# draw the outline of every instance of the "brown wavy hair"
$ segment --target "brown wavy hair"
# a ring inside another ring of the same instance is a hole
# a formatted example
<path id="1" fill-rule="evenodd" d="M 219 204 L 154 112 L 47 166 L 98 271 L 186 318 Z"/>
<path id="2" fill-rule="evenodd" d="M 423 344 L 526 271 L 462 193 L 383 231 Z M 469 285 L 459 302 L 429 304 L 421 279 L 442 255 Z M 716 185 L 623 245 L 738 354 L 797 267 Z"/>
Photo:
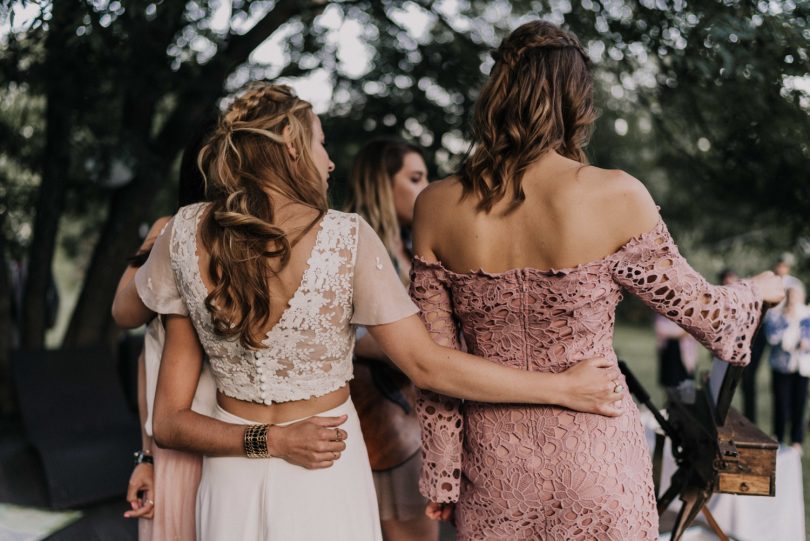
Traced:
<path id="1" fill-rule="evenodd" d="M 393 180 L 396 173 L 402 169 L 405 156 L 414 153 L 425 159 L 420 148 L 405 141 L 394 139 L 378 139 L 368 143 L 359 151 L 354 160 L 349 183 L 350 190 L 346 210 L 360 214 L 376 232 L 390 253 L 394 253 L 394 248 L 401 239 L 401 232 L 397 217 L 393 192 Z"/>
<path id="2" fill-rule="evenodd" d="M 310 151 L 314 113 L 309 103 L 297 97 L 289 86 L 256 82 L 235 99 L 221 116 L 216 129 L 199 154 L 198 164 L 205 178 L 207 195 L 212 204 L 201 224 L 201 239 L 210 256 L 209 273 L 214 287 L 205 300 L 216 334 L 228 338 L 236 337 L 244 347 L 261 348 L 270 314 L 271 301 L 267 283 L 271 273 L 270 259 L 278 259 L 281 270 L 288 263 L 292 246 L 307 231 L 318 222 L 327 210 L 326 187 L 311 157 Z M 291 240 L 287 232 L 275 223 L 275 211 L 269 191 L 280 192 L 295 202 L 319 210 L 318 217 L 295 239 Z M 286 146 L 291 145 L 297 150 L 293 158 Z"/>
<path id="3" fill-rule="evenodd" d="M 588 56 L 574 35 L 548 22 L 538 20 L 523 24 L 511 33 L 492 54 L 495 64 L 475 104 L 473 124 L 473 145 L 460 173 L 464 197 L 472 195 L 479 199 L 478 210 L 489 212 L 495 203 L 511 195 L 511 202 L 506 212 L 511 212 L 525 200 L 521 179 L 527 168 L 548 150 L 554 150 L 566 157 L 586 163 L 584 148 L 590 136 L 590 128 L 596 117 L 592 95 L 593 84 Z"/>

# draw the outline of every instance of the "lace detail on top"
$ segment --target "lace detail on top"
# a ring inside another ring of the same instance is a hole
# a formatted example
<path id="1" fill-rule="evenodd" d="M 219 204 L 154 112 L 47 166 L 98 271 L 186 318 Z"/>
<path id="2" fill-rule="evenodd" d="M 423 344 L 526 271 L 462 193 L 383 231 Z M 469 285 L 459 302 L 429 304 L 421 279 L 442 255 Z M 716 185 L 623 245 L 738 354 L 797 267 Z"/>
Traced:
<path id="1" fill-rule="evenodd" d="M 192 321 L 207 355 L 219 390 L 228 396 L 243 400 L 268 404 L 322 396 L 343 386 L 352 376 L 352 355 L 355 335 L 351 326 L 353 281 L 358 228 L 357 216 L 330 210 L 323 218 L 301 282 L 280 319 L 267 334 L 263 349 L 251 350 L 244 347 L 235 339 L 225 339 L 215 333 L 211 319 L 204 302 L 208 292 L 200 274 L 197 250 L 197 235 L 199 220 L 206 202 L 181 208 L 176 216 L 171 244 L 172 265 L 182 296 L 186 301 Z"/>
<path id="2" fill-rule="evenodd" d="M 658 521 L 652 484 L 650 460 L 636 406 L 625 391 L 622 417 L 610 418 L 548 406 L 494 405 L 455 401 L 423 392 L 420 404 L 424 458 L 420 486 L 425 496 L 438 502 L 458 501 L 456 512 L 459 539 L 656 540 Z M 747 363 L 750 340 L 758 324 L 762 301 L 749 280 L 725 287 L 709 285 L 681 256 L 662 221 L 652 230 L 631 240 L 611 256 L 567 269 L 518 269 L 496 274 L 483 272 L 455 273 L 438 264 L 415 259 L 411 292 L 433 337 L 445 344 L 455 344 L 456 321 L 471 352 L 494 362 L 531 371 L 561 372 L 585 357 L 603 356 L 615 361 L 612 345 L 615 310 L 624 289 L 642 299 L 648 306 L 684 327 L 720 358 L 738 364 Z"/>
<path id="3" fill-rule="evenodd" d="M 419 481 L 420 492 L 432 501 L 445 503 L 456 500 L 461 476 L 463 418 L 460 412 L 461 400 L 417 388 L 416 407 L 422 430 L 422 474 Z M 410 293 L 420 310 L 420 317 L 434 341 L 443 346 L 459 349 L 458 330 L 452 311 L 452 304 L 447 279 L 447 272 L 438 267 L 432 272 L 422 269 L 411 269 Z"/>

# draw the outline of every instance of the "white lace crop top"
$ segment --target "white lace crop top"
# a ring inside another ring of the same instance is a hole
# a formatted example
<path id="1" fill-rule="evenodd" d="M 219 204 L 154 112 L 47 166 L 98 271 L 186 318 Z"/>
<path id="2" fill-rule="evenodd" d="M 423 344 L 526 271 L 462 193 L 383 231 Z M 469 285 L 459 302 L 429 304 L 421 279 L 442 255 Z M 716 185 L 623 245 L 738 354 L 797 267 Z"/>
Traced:
<path id="1" fill-rule="evenodd" d="M 170 225 L 157 239 L 147 262 L 138 270 L 135 279 L 138 292 L 145 305 L 157 313 L 189 315 L 208 358 L 218 390 L 228 396 L 247 401 L 269 404 L 322 396 L 339 388 L 352 378 L 352 358 L 354 343 L 354 325 L 374 325 L 390 323 L 414 314 L 417 310 L 401 283 L 382 243 L 370 226 L 358 215 L 329 210 L 319 225 L 315 243 L 300 284 L 278 322 L 268 332 L 262 350 L 245 348 L 235 339 L 226 339 L 216 334 L 204 302 L 208 292 L 200 274 L 197 252 L 197 231 L 205 202 L 181 208 Z"/>

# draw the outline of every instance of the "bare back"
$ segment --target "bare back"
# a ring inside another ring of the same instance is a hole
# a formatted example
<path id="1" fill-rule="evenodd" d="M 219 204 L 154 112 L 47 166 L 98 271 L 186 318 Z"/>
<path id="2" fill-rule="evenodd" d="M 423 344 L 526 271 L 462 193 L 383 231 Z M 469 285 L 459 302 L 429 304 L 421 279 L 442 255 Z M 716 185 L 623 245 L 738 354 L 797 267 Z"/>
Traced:
<path id="1" fill-rule="evenodd" d="M 513 212 L 504 214 L 510 198 L 498 202 L 490 213 L 477 212 L 475 197 L 462 198 L 462 187 L 458 179 L 452 177 L 435 183 L 423 192 L 417 203 L 414 231 L 415 254 L 429 260 L 438 260 L 455 272 L 465 272 L 481 269 L 493 274 L 517 268 L 564 269 L 600 259 L 614 252 L 631 238 L 652 229 L 658 220 L 657 208 L 643 185 L 637 180 L 621 171 L 612 171 L 586 166 L 550 152 L 529 168 L 522 183 L 527 199 Z"/>

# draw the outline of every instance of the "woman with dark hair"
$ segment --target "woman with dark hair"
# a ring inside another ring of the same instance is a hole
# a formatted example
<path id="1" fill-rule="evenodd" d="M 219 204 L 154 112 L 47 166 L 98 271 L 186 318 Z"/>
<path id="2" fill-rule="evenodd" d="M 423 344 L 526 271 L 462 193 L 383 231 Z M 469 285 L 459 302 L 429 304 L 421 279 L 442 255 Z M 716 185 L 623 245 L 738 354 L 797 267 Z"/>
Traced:
<path id="1" fill-rule="evenodd" d="M 127 499 L 131 508 L 123 516 L 139 519 L 139 541 L 192 541 L 196 540 L 195 523 L 195 502 L 203 458 L 197 454 L 162 448 L 154 444 L 152 422 L 156 387 L 165 334 L 163 318 L 151 313 L 148 321 L 128 322 L 127 317 L 133 305 L 139 305 L 138 301 L 127 300 L 123 292 L 128 290 L 138 268 L 145 263 L 156 239 L 171 217 L 165 216 L 155 221 L 138 251 L 129 261 L 129 265 L 120 280 L 112 311 L 114 317 L 121 327 L 130 328 L 146 323 L 143 350 L 138 361 L 137 395 L 143 448 L 135 454 L 135 464 L 127 489 Z M 205 182 L 196 164 L 197 156 L 213 126 L 207 126 L 186 146 L 181 159 L 178 188 L 178 208 L 205 200 Z M 202 414 L 211 415 L 215 402 L 215 386 L 207 365 L 203 365 L 194 399 L 193 409 Z"/>
<path id="2" fill-rule="evenodd" d="M 351 395 L 357 409 L 374 479 L 383 536 L 386 541 L 429 541 L 438 539 L 438 525 L 423 513 L 427 502 L 419 492 L 418 482 L 421 463 L 419 424 L 414 409 L 415 389 L 407 377 L 395 367 L 364 327 L 358 326 L 355 348 L 354 378 L 351 383 Z M 410 229 L 416 197 L 428 184 L 427 168 L 420 148 L 401 140 L 381 139 L 367 143 L 355 157 L 349 183 L 349 200 L 345 210 L 356 213 L 366 220 L 382 241 L 401 280 L 407 287 L 412 258 Z"/>
<path id="3" fill-rule="evenodd" d="M 473 148 L 459 175 L 431 184 L 417 200 L 414 225 L 414 266 L 410 291 L 437 343 L 457 348 L 460 331 L 468 350 L 499 364 L 524 370 L 526 374 L 561 372 L 576 364 L 576 357 L 602 355 L 616 362 L 612 346 L 615 309 L 623 288 L 680 325 L 726 362 L 745 364 L 763 303 L 782 299 L 782 283 L 769 272 L 727 287 L 710 286 L 680 255 L 644 185 L 626 173 L 588 166 L 584 150 L 595 115 L 589 59 L 576 37 L 548 22 L 532 21 L 513 31 L 494 53 L 495 63 L 475 105 Z M 496 405 L 456 400 L 425 391 L 418 400 L 424 449 L 421 489 L 432 502 L 428 510 L 435 518 L 448 518 L 454 507 L 459 539 L 657 540 L 658 523 L 649 456 L 636 406 L 623 385 L 616 383 L 614 391 L 626 414 L 617 419 L 576 412 L 556 406 Z"/>
<path id="4" fill-rule="evenodd" d="M 597 355 L 560 374 L 527 374 L 434 343 L 422 325 L 380 239 L 359 215 L 327 210 L 327 181 L 334 166 L 325 148 L 321 124 L 309 103 L 299 98 L 286 86 L 259 82 L 238 96 L 222 115 L 216 129 L 200 153 L 199 164 L 206 178 L 209 202 L 182 207 L 156 241 L 147 263 L 137 272 L 134 282 L 145 311 L 166 314 L 166 338 L 156 394 L 154 432 L 157 444 L 205 455 L 197 498 L 197 535 L 200 540 L 380 540 L 381 534 L 372 476 L 355 409 L 349 397 L 355 326 L 364 324 L 383 350 L 417 385 L 457 397 L 495 402 L 548 403 L 611 416 L 621 415 L 610 389 L 620 374 Z M 217 388 L 217 403 L 212 418 L 193 412 L 192 401 L 204 356 L 208 358 Z"/>

